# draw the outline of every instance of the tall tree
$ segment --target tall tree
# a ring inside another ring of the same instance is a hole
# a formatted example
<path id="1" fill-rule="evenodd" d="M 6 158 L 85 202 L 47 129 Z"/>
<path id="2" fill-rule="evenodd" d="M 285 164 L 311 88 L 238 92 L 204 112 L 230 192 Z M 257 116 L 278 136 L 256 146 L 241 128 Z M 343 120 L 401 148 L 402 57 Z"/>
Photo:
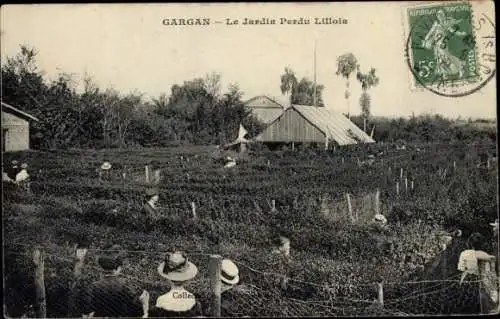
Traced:
<path id="1" fill-rule="evenodd" d="M 282 94 L 289 94 L 289 101 L 290 105 L 293 104 L 293 94 L 294 88 L 296 88 L 298 82 L 294 72 L 289 67 L 285 67 L 285 72 L 281 77 L 281 83 L 280 87 Z"/>
<path id="2" fill-rule="evenodd" d="M 359 68 L 358 59 L 351 53 L 345 53 L 337 58 L 337 68 L 336 75 L 339 75 L 346 79 L 346 83 L 345 98 L 347 103 L 348 117 L 350 119 L 350 106 L 349 99 L 350 95 L 349 88 L 349 79 L 351 74 Z"/>
<path id="3" fill-rule="evenodd" d="M 285 68 L 285 73 L 281 77 L 281 82 L 280 89 L 283 94 L 289 94 L 290 104 L 308 105 L 313 106 L 314 104 L 314 93 L 316 93 L 316 106 L 324 106 L 322 98 L 322 94 L 324 86 L 320 84 L 316 84 L 316 91 L 314 88 L 314 83 L 310 80 L 305 77 L 303 77 L 299 82 L 295 74 L 289 67 Z"/>
<path id="4" fill-rule="evenodd" d="M 357 80 L 360 82 L 362 90 L 363 91 L 360 100 L 361 112 L 364 119 L 364 130 L 366 133 L 366 126 L 367 122 L 371 115 L 371 100 L 369 95 L 367 91 L 371 88 L 379 84 L 379 78 L 376 74 L 376 70 L 372 67 L 369 72 L 365 74 L 359 71 L 359 67 L 358 69 L 357 76 Z"/>
<path id="5" fill-rule="evenodd" d="M 212 72 L 208 74 L 204 77 L 203 83 L 204 81 L 204 87 L 208 94 L 209 94 L 214 97 L 214 101 L 220 98 L 221 86 L 221 77 L 220 73 Z"/>
<path id="6" fill-rule="evenodd" d="M 314 106 L 314 93 L 316 93 L 316 106 L 324 107 L 324 104 L 322 98 L 322 94 L 324 86 L 320 84 L 316 84 L 316 90 L 314 90 L 314 83 L 305 77 L 301 79 L 292 92 L 292 100 L 293 104 L 305 105 Z"/>

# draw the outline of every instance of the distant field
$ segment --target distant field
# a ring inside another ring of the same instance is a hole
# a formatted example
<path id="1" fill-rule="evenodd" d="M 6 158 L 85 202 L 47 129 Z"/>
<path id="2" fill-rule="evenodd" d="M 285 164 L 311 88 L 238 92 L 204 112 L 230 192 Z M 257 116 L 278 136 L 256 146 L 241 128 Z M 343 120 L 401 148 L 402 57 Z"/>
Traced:
<path id="1" fill-rule="evenodd" d="M 454 123 L 454 125 L 459 126 L 469 127 L 475 130 L 477 130 L 482 131 L 480 130 L 487 131 L 492 131 L 496 132 L 497 130 L 497 123 L 495 122 L 476 122 L 468 123 L 464 122 L 466 123 Z"/>
<path id="2" fill-rule="evenodd" d="M 366 149 L 332 152 L 261 152 L 244 158 L 231 170 L 223 169 L 222 156 L 214 147 L 185 147 L 161 149 L 31 152 L 4 155 L 4 164 L 16 157 L 30 162 L 33 195 L 23 194 L 4 186 L 4 235 L 6 263 L 6 283 L 10 290 L 6 300 L 8 312 L 13 316 L 21 315 L 34 300 L 28 254 L 35 244 L 44 245 L 47 252 L 46 271 L 49 299 L 47 312 L 59 317 L 67 313 L 67 301 L 62 297 L 65 285 L 71 277 L 72 266 L 69 245 L 83 237 L 89 241 L 92 249 L 98 249 L 110 242 L 122 244 L 130 252 L 124 272 L 157 295 L 167 285 L 154 273 L 163 251 L 185 250 L 200 268 L 200 275 L 189 285 L 192 292 L 199 293 L 202 304 L 208 304 L 208 254 L 217 253 L 239 262 L 242 281 L 253 286 L 255 295 L 244 297 L 235 306 L 237 311 L 248 316 L 355 315 L 372 314 L 371 303 L 376 297 L 375 282 L 386 283 L 387 312 L 404 311 L 408 313 L 477 313 L 476 290 L 464 285 L 443 287 L 438 294 L 407 302 L 396 300 L 415 291 L 417 287 L 401 282 L 430 275 L 435 266 L 428 266 L 439 257 L 440 243 L 436 233 L 457 227 L 464 231 L 464 239 L 474 232 L 489 233 L 488 225 L 497 215 L 497 172 L 494 166 L 489 169 L 475 167 L 483 155 L 496 153 L 495 145 L 481 146 L 426 145 L 400 152 L 378 144 L 370 147 L 373 153 L 385 152 L 370 166 L 358 166 L 357 159 L 366 160 Z M 142 195 L 147 187 L 143 180 L 145 164 L 162 171 L 160 203 L 163 218 L 149 226 L 139 212 Z M 389 229 L 381 232 L 368 222 L 375 213 L 367 206 L 358 206 L 359 222 L 351 224 L 344 194 L 350 193 L 354 201 L 377 190 L 381 191 L 381 211 L 389 220 Z M 289 263 L 271 256 L 272 240 L 279 233 L 291 238 L 292 257 Z M 100 182 L 95 171 L 104 160 L 110 161 L 117 172 L 111 182 Z M 94 268 L 97 251 L 91 251 L 84 282 L 96 278 L 98 271 Z M 293 279 L 285 292 L 279 289 L 279 276 L 262 274 L 258 271 L 285 274 Z M 463 292 L 459 304 L 448 305 L 446 289 Z M 456 276 L 456 263 L 450 266 L 434 277 L 441 279 Z M 193 220 L 191 210 L 192 201 L 196 207 L 198 219 Z M 414 190 L 405 188 L 404 179 L 414 182 Z M 273 199 L 278 211 L 269 209 Z M 390 242 L 395 243 L 392 249 L 387 248 Z M 320 196 L 327 199 L 321 205 Z M 484 237 L 487 246 L 491 238 Z M 419 286 L 420 291 L 431 288 Z M 400 192 L 396 195 L 396 182 Z"/>

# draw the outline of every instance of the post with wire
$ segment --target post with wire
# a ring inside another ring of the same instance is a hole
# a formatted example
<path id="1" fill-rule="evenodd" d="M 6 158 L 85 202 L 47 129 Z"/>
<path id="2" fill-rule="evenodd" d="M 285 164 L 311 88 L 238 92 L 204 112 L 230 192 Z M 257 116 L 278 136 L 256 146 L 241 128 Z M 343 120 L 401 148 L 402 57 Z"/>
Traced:
<path id="1" fill-rule="evenodd" d="M 211 255 L 209 262 L 209 268 L 211 299 L 211 305 L 212 311 L 211 316 L 216 317 L 221 317 L 221 266 L 223 258 L 219 255 Z"/>
<path id="2" fill-rule="evenodd" d="M 39 318 L 46 318 L 46 297 L 45 293 L 44 270 L 44 251 L 40 248 L 35 248 L 33 255 L 33 261 L 35 265 L 35 271 L 34 278 L 36 297 L 36 316 Z"/>

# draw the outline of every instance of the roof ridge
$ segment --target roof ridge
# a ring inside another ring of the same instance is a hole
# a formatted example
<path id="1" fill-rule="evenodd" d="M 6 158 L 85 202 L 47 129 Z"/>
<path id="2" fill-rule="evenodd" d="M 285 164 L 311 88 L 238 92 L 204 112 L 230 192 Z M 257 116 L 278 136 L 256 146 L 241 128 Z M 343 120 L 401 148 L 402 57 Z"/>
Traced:
<path id="1" fill-rule="evenodd" d="M 277 101 L 275 97 L 270 97 L 269 95 L 261 94 L 263 95 L 258 95 L 251 98 L 244 102 L 243 103 L 243 104 L 247 104 L 249 102 L 258 98 L 265 98 L 278 105 L 284 109 L 285 107 L 285 105 L 284 105 L 278 101 Z"/>
<path id="2" fill-rule="evenodd" d="M 5 108 L 10 109 L 26 117 L 35 121 L 39 122 L 39 119 L 17 108 L 3 101 L 1 101 L 2 108 L 3 107 L 7 107 Z"/>

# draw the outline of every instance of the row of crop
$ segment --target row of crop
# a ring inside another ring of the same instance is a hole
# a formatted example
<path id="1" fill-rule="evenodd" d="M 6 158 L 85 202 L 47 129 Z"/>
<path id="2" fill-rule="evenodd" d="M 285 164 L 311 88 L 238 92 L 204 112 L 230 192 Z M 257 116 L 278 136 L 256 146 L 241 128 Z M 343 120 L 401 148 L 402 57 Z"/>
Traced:
<path id="1" fill-rule="evenodd" d="M 23 156 L 26 160 L 36 163 L 38 158 L 41 156 L 47 160 L 43 162 L 43 166 L 48 168 L 65 167 L 98 167 L 104 160 L 113 161 L 114 158 L 121 158 L 114 164 L 118 167 L 125 166 L 139 166 L 147 164 L 158 166 L 171 166 L 175 168 L 205 166 L 209 163 L 212 163 L 214 167 L 218 157 L 208 153 L 204 154 L 186 154 L 180 150 L 179 151 L 149 150 L 145 152 L 139 152 L 132 150 L 121 152 L 96 153 L 88 152 L 52 153 L 48 152 L 42 153 L 29 153 Z M 356 152 L 352 150 L 348 152 L 323 152 L 311 154 L 300 152 L 269 152 L 257 155 L 252 157 L 252 162 L 256 160 L 264 164 L 269 160 L 274 163 L 280 166 L 289 165 L 296 165 L 308 160 L 311 161 L 338 165 L 342 157 L 347 162 L 355 161 L 357 156 L 362 159 L 366 157 L 367 151 Z M 397 156 L 409 156 L 423 154 L 427 154 L 448 155 L 446 157 L 462 157 L 466 154 L 481 152 L 473 147 L 464 147 L 462 150 L 451 147 L 440 146 L 435 149 L 427 148 L 424 153 L 413 150 L 405 151 L 400 151 L 388 150 L 383 146 L 375 147 L 371 146 L 370 152 L 384 152 L 384 157 L 390 158 Z M 7 155 L 6 158 L 8 160 L 16 155 Z M 78 156 L 75 162 L 76 153 Z"/>
<path id="2" fill-rule="evenodd" d="M 408 242 L 405 238 L 409 236 L 411 231 L 416 232 L 415 227 L 411 225 L 404 227 L 403 231 L 396 229 L 390 230 L 388 234 L 383 235 L 376 229 L 367 228 L 363 226 L 353 226 L 347 229 L 342 229 L 337 225 L 326 222 L 319 217 L 304 216 L 304 223 L 287 229 L 285 224 L 280 228 L 273 225 L 273 216 L 268 216 L 267 221 L 268 225 L 254 225 L 250 228 L 248 222 L 238 223 L 212 220 L 207 218 L 196 220 L 167 216 L 153 223 L 151 229 L 143 229 L 143 225 L 148 223 L 147 218 L 136 219 L 127 217 L 128 212 L 111 221 L 103 212 L 75 211 L 71 214 L 68 209 L 59 212 L 57 207 L 45 207 L 40 216 L 48 219 L 45 223 L 48 227 L 53 219 L 55 225 L 63 229 L 53 233 L 64 236 L 64 223 L 70 223 L 73 228 L 77 226 L 81 229 L 73 229 L 75 233 L 94 229 L 88 225 L 95 225 L 98 219 L 101 226 L 111 226 L 115 229 L 131 231 L 135 234 L 144 232 L 165 234 L 171 238 L 189 238 L 195 236 L 215 245 L 227 242 L 244 241 L 253 248 L 269 250 L 274 233 L 277 229 L 287 233 L 292 242 L 293 251 L 302 254 L 310 254 L 357 264 L 361 261 L 371 261 L 374 257 L 378 263 L 383 264 L 394 259 L 405 259 L 406 254 L 410 254 L 430 242 L 424 235 L 419 242 L 412 237 L 412 247 L 395 246 L 392 250 L 379 244 L 389 239 L 400 242 Z M 357 274 L 365 280 L 373 280 L 376 273 Z M 385 273 L 394 265 L 388 264 Z M 343 267 L 342 275 L 349 270 Z M 351 266 L 350 271 L 355 271 Z"/>

